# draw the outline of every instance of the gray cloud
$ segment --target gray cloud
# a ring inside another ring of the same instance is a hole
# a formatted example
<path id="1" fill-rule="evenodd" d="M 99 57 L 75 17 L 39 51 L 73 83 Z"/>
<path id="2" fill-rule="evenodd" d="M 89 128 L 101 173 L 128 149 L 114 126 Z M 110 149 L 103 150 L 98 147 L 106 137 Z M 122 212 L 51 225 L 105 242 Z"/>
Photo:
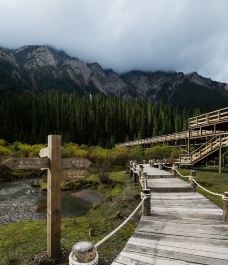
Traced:
<path id="1" fill-rule="evenodd" d="M 158 70 L 172 70 L 188 72 L 197 71 L 201 74 L 220 81 L 228 82 L 228 18 L 227 14 L 228 0 L 38 0 L 0 0 L 0 45 L 12 48 L 27 44 L 49 44 L 66 51 L 71 55 L 90 62 L 96 61 L 106 68 L 111 68 L 119 72 L 123 72 L 135 69 L 151 71 Z"/>

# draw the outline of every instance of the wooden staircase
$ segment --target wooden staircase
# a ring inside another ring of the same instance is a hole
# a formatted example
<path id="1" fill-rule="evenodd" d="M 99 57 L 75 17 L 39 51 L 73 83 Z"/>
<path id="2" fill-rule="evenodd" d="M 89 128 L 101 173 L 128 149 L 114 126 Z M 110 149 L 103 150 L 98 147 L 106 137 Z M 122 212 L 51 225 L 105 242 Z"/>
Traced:
<path id="1" fill-rule="evenodd" d="M 208 141 L 190 154 L 186 154 L 180 155 L 179 160 L 179 164 L 182 165 L 193 165 L 200 161 L 219 149 L 221 147 L 228 147 L 228 133 L 223 133 L 225 134 L 222 134 L 215 136 Z"/>

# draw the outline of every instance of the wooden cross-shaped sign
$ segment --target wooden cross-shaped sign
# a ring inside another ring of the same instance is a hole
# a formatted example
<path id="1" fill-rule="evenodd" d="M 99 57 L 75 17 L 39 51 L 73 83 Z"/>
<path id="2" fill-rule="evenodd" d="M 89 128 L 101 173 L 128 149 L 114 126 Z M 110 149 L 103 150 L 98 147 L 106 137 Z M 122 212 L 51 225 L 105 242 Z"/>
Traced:
<path id="1" fill-rule="evenodd" d="M 88 171 L 84 168 L 88 168 L 92 163 L 92 162 L 85 158 L 61 158 L 61 135 L 48 135 L 48 147 L 42 149 L 39 154 L 41 158 L 11 158 L 3 162 L 4 165 L 12 169 L 47 169 L 48 171 L 47 178 L 48 182 L 47 195 L 47 252 L 49 257 L 54 258 L 58 257 L 60 255 L 61 219 L 61 179 L 79 179 L 83 176 L 88 175 Z"/>

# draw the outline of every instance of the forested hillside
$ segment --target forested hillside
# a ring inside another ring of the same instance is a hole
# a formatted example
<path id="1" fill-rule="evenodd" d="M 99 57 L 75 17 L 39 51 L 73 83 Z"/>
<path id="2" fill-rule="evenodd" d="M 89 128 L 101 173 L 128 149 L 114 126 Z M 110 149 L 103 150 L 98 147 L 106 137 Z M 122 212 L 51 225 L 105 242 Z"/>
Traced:
<path id="1" fill-rule="evenodd" d="M 123 99 L 113 96 L 106 97 L 100 94 L 93 96 L 80 96 L 74 93 L 67 94 L 56 90 L 36 92 L 26 92 L 19 94 L 0 100 L 0 138 L 3 138 L 10 142 L 19 141 L 30 143 L 45 143 L 47 139 L 47 135 L 51 133 L 55 133 L 63 135 L 64 141 L 72 141 L 80 144 L 93 145 L 97 144 L 108 147 L 112 147 L 116 143 L 129 139 L 133 139 L 155 135 L 164 134 L 185 129 L 187 126 L 187 118 L 191 116 L 192 112 L 185 110 L 180 110 L 166 103 L 160 102 L 155 103 L 150 100 L 128 99 Z M 195 114 L 199 111 L 195 109 Z"/>
<path id="2" fill-rule="evenodd" d="M 214 81 L 209 78 L 204 77 L 195 72 L 187 74 L 182 72 L 170 72 L 158 71 L 152 72 L 136 71 L 132 71 L 124 73 L 118 73 L 110 69 L 105 69 L 97 63 L 88 63 L 77 58 L 70 56 L 63 51 L 44 45 L 29 45 L 14 49 L 0 48 L 0 96 L 9 97 L 12 95 L 26 91 L 58 90 L 64 92 L 71 92 L 75 91 L 82 96 L 100 93 L 107 96 L 116 96 L 122 98 L 127 98 L 150 99 L 155 102 L 163 101 L 172 104 L 177 107 L 188 109 L 192 111 L 197 107 L 206 112 L 218 108 L 226 107 L 228 104 L 228 84 Z"/>

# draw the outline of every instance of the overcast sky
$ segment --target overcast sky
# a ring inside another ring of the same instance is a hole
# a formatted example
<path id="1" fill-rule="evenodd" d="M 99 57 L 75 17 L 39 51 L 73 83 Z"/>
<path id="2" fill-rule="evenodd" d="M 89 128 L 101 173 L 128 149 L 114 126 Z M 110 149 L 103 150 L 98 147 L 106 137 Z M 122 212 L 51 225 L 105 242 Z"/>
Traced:
<path id="1" fill-rule="evenodd" d="M 0 46 L 15 48 L 26 44 L 48 44 L 64 50 L 71 55 L 90 62 L 96 61 L 106 68 L 111 68 L 118 72 L 124 72 L 135 69 L 151 71 L 160 70 L 169 70 L 182 71 L 186 73 L 197 71 L 201 74 L 219 81 L 228 82 L 228 0 L 0 0 Z"/>

